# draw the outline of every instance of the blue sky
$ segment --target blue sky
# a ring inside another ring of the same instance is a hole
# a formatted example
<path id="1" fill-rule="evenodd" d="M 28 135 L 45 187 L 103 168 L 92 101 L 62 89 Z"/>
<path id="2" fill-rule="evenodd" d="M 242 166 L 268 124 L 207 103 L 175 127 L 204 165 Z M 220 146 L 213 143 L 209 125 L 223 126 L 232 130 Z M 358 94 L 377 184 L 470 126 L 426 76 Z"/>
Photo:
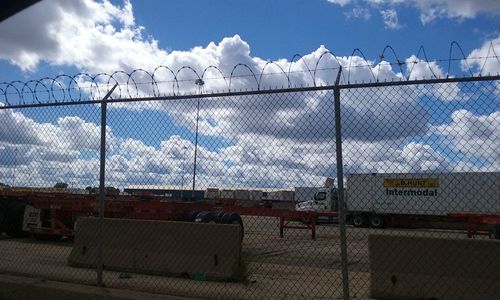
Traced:
<path id="1" fill-rule="evenodd" d="M 418 10 L 410 6 L 401 5 L 395 6 L 401 28 L 395 29 L 387 28 L 378 9 L 365 4 L 358 5 L 368 9 L 371 17 L 367 19 L 347 16 L 358 6 L 353 4 L 342 7 L 326 1 L 304 0 L 272 1 L 207 1 L 199 0 L 195 1 L 142 1 L 134 2 L 134 13 L 137 23 L 144 25 L 147 33 L 159 40 L 161 47 L 179 50 L 187 50 L 196 45 L 206 45 L 221 38 L 238 34 L 251 45 L 253 55 L 267 59 L 290 58 L 297 53 L 303 54 L 309 53 L 322 44 L 339 55 L 350 55 L 354 48 L 360 48 L 369 59 L 376 59 L 385 45 L 392 45 L 400 57 L 404 58 L 416 53 L 420 45 L 424 45 L 432 58 L 447 58 L 451 41 L 458 41 L 466 53 L 476 48 L 487 39 L 497 35 L 500 27 L 500 18 L 483 13 L 472 19 L 457 19 L 439 18 L 426 25 L 421 23 Z"/>
<path id="2" fill-rule="evenodd" d="M 420 18 L 421 12 L 413 5 L 378 5 L 360 1 L 353 1 L 344 7 L 324 0 L 252 1 L 248 0 L 232 1 L 227 0 L 211 1 L 198 0 L 182 1 L 152 1 L 131 1 L 136 24 L 144 27 L 144 36 L 156 39 L 161 49 L 173 50 L 188 50 L 196 46 L 205 46 L 211 42 L 218 42 L 223 38 L 238 34 L 251 45 L 252 55 L 267 59 L 291 58 L 295 54 L 308 54 L 322 44 L 338 55 L 344 56 L 350 55 L 355 48 L 361 49 L 369 60 L 377 60 L 384 46 L 391 45 L 402 59 L 416 53 L 420 45 L 424 45 L 430 59 L 448 59 L 451 41 L 458 41 L 466 54 L 499 34 L 500 22 L 498 9 L 491 11 L 486 10 L 480 11 L 473 17 L 453 17 L 440 16 L 424 24 Z M 5 60 L 0 60 L 0 78 L 6 81 L 61 72 L 69 73 L 75 69 L 67 66 L 54 67 L 43 63 L 37 66 L 36 73 L 24 73 Z M 385 25 L 381 12 L 385 10 L 394 10 L 397 14 L 399 27 L 391 28 Z M 355 9 L 364 10 L 370 17 L 352 16 Z M 453 58 L 461 58 L 460 53 L 455 48 Z M 123 1 L 111 1 L 117 5 L 123 5 Z"/>
<path id="3" fill-rule="evenodd" d="M 265 70 L 278 75 L 264 77 L 263 86 L 287 85 L 277 66 L 287 69 L 294 54 L 302 54 L 305 60 L 293 63 L 292 83 L 309 86 L 312 82 L 304 70 L 304 61 L 312 67 L 326 50 L 334 52 L 338 57 L 325 56 L 319 67 L 352 66 L 351 81 L 372 80 L 369 67 L 384 80 L 401 80 L 408 74 L 408 65 L 403 65 L 403 75 L 396 66 L 376 65 L 385 46 L 391 45 L 401 61 L 414 61 L 419 47 L 424 45 L 430 64 L 417 62 L 411 79 L 431 77 L 430 69 L 439 76 L 469 74 L 458 48 L 453 48 L 450 74 L 447 61 L 452 40 L 458 42 L 475 75 L 484 64 L 483 74 L 500 72 L 500 62 L 492 53 L 500 54 L 500 4 L 493 0 L 474 1 L 460 0 L 414 0 L 403 2 L 395 0 L 182 1 L 78 1 L 46 0 L 0 23 L 0 89 L 7 86 L 1 82 L 22 81 L 82 72 L 93 74 L 142 68 L 152 72 L 156 66 L 167 65 L 175 71 L 189 65 L 200 74 L 208 65 L 215 65 L 227 76 L 236 64 L 243 63 L 258 74 L 269 59 L 279 62 Z M 488 82 L 480 84 L 452 84 L 413 89 L 369 90 L 346 94 L 343 101 L 346 117 L 346 162 L 350 171 L 369 172 L 468 170 L 498 171 L 500 118 L 498 83 Z M 334 156 L 329 115 L 324 113 L 332 107 L 328 95 L 319 92 L 276 96 L 269 99 L 255 96 L 201 102 L 199 167 L 201 186 L 291 187 L 298 185 L 320 185 L 326 176 L 335 176 Z M 0 181 L 25 181 L 29 185 L 46 185 L 55 180 L 71 181 L 87 186 L 96 179 L 92 169 L 96 164 L 99 122 L 98 107 L 90 105 L 57 109 L 2 111 L 3 122 L 0 132 Z M 174 103 L 145 103 L 137 106 L 115 105 L 110 108 L 108 124 L 110 136 L 110 181 L 121 187 L 135 184 L 180 185 L 192 169 L 195 130 L 196 100 L 188 100 Z M 191 71 L 184 69 L 179 78 L 189 80 L 181 83 L 180 91 L 197 91 Z M 336 70 L 319 71 L 316 79 L 319 84 L 332 83 Z M 205 90 L 227 89 L 222 80 L 206 80 Z M 234 88 L 255 88 L 255 83 L 248 78 L 234 80 Z M 349 57 L 356 47 L 363 52 L 367 61 L 358 56 Z M 173 80 L 168 72 L 157 74 L 160 80 Z M 386 51 L 384 61 L 395 62 L 392 52 Z M 163 84 L 159 91 L 167 93 L 172 92 L 170 84 Z M 152 92 L 143 86 L 138 90 L 145 95 Z M 245 75 L 246 69 L 238 68 L 237 75 Z M 137 75 L 136 80 L 148 82 L 143 75 Z M 388 112 L 400 117 L 386 118 Z M 220 75 L 208 72 L 208 78 Z M 407 117 L 409 109 L 415 114 Z"/>

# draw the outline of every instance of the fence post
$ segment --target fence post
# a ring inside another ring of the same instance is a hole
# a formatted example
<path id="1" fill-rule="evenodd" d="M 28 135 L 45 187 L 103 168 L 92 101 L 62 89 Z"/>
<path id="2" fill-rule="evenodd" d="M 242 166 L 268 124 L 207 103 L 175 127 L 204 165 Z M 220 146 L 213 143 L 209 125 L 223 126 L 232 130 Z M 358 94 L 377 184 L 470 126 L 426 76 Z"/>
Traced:
<path id="1" fill-rule="evenodd" d="M 343 168 L 342 147 L 341 124 L 340 90 L 339 86 L 340 78 L 342 70 L 342 66 L 339 66 L 339 69 L 335 83 L 334 90 L 335 125 L 336 147 L 336 157 L 338 193 L 339 220 L 340 234 L 341 266 L 342 274 L 343 296 L 346 300 L 350 298 L 349 293 L 348 263 L 347 248 L 346 223 L 346 206 L 344 200 Z"/>
<path id="2" fill-rule="evenodd" d="M 97 234 L 96 238 L 97 254 L 96 262 L 97 272 L 97 286 L 103 286 L 103 280 L 102 276 L 103 272 L 103 233 L 104 211 L 105 187 L 105 166 L 106 144 L 106 126 L 107 100 L 111 95 L 118 84 L 115 84 L 112 89 L 108 92 L 101 102 L 101 129 L 100 136 L 101 134 L 100 149 L 100 168 L 99 191 L 98 219 Z"/>

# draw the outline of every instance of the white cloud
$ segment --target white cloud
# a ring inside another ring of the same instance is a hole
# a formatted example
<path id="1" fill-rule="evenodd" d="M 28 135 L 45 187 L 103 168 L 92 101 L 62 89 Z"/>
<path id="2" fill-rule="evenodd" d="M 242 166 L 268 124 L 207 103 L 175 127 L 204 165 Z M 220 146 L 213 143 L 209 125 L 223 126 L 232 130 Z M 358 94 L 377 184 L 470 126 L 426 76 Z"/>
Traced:
<path id="1" fill-rule="evenodd" d="M 413 4 L 420 12 L 420 20 L 425 24 L 439 18 L 464 19 L 476 18 L 480 14 L 500 15 L 500 2 L 496 0 L 476 0 L 472 1 L 468 0 L 412 0 Z"/>
<path id="2" fill-rule="evenodd" d="M 468 162 L 474 164 L 481 164 L 490 166 L 491 170 L 498 170 L 500 167 L 500 112 L 495 112 L 488 115 L 476 115 L 469 111 L 463 109 L 454 112 L 451 116 L 453 122 L 445 125 L 437 126 L 432 130 L 440 134 L 444 139 L 443 143 L 448 145 L 457 153 L 464 156 L 463 162 Z M 484 159 L 486 163 L 482 162 Z"/>
<path id="3" fill-rule="evenodd" d="M 428 61 L 422 60 L 413 55 L 406 59 L 406 63 L 408 78 L 409 80 L 430 79 L 444 78 L 448 75 L 442 69 L 435 61 Z M 452 101 L 467 101 L 470 97 L 460 90 L 459 83 L 452 83 L 440 84 L 425 85 L 422 94 L 430 95 L 443 101 L 451 102 Z"/>
<path id="4" fill-rule="evenodd" d="M 426 61 L 416 57 L 417 56 L 413 55 L 408 58 L 405 61 L 407 69 L 407 73 L 409 74 L 408 80 L 428 79 L 442 78 L 447 75 L 438 64 L 434 61 Z"/>
<path id="5" fill-rule="evenodd" d="M 0 126 L 0 141 L 1 141 L 19 144 L 38 144 L 42 142 L 37 132 L 34 128 L 36 125 L 34 121 L 25 117 L 23 114 L 9 110 L 0 110 L 0 118 L 2 121 L 2 126 Z"/>
<path id="6" fill-rule="evenodd" d="M 94 73 L 122 69 L 127 71 L 139 67 L 151 71 L 159 64 L 167 65 L 176 72 L 183 66 L 191 66 L 201 77 L 201 72 L 210 65 L 216 66 L 225 74 L 252 75 L 245 66 L 233 67 L 242 62 L 257 75 L 262 69 L 277 75 L 261 77 L 260 88 L 289 85 L 287 77 L 281 70 L 290 70 L 290 83 L 300 85 L 313 85 L 313 80 L 306 67 L 313 68 L 320 58 L 315 79 L 316 85 L 333 84 L 340 63 L 344 70 L 342 82 L 400 80 L 405 77 L 385 61 L 375 67 L 360 57 L 333 57 L 323 46 L 293 63 L 282 59 L 273 64 L 252 55 L 250 45 L 237 35 L 225 38 L 221 41 L 185 51 L 168 52 L 159 48 L 156 41 L 143 39 L 140 26 L 134 23 L 132 7 L 127 1 L 123 7 L 114 6 L 108 2 L 97 3 L 82 0 L 69 3 L 65 1 L 44 1 L 12 18 L 8 24 L 0 26 L 0 57 L 11 61 L 26 70 L 33 70 L 41 60 L 58 65 L 70 65 Z M 200 186 L 269 186 L 320 185 L 326 176 L 335 176 L 335 156 L 332 91 L 279 94 L 267 97 L 261 96 L 227 97 L 200 100 L 200 133 L 203 138 L 224 140 L 224 145 L 217 147 L 199 146 L 197 167 Z M 453 122 L 437 127 L 429 127 L 430 112 L 421 103 L 422 90 L 402 86 L 387 88 L 368 88 L 342 91 L 343 127 L 346 169 L 365 172 L 393 172 L 436 171 L 477 166 L 473 159 L 477 157 L 498 161 L 498 112 L 487 116 L 478 116 L 465 111 L 457 111 L 452 116 Z M 0 173 L 3 180 L 10 178 L 41 185 L 69 179 L 84 185 L 95 185 L 98 170 L 99 128 L 97 123 L 75 116 L 60 117 L 49 123 L 37 122 L 20 112 L 0 109 Z M 111 184 L 123 187 L 131 184 L 188 185 L 191 179 L 194 144 L 173 133 L 168 133 L 164 138 L 156 137 L 155 146 L 124 136 L 118 138 L 108 126 L 108 179 Z M 195 129 L 197 99 L 179 101 L 113 105 L 109 108 L 132 114 L 140 110 L 154 110 L 158 113 L 165 113 L 190 135 Z M 410 79 L 446 75 L 435 62 L 426 63 L 413 56 L 406 61 L 415 61 Z M 462 151 L 466 158 L 457 162 L 438 150 L 438 145 L 427 137 L 432 131 L 447 141 L 455 151 Z M 442 85 L 442 89 L 430 87 L 430 92 L 442 101 L 463 100 L 458 85 Z M 206 91 L 227 90 L 229 82 L 220 79 L 220 73 L 212 67 L 204 77 Z M 192 69 L 184 69 L 178 73 L 180 92 L 197 92 Z M 156 88 L 162 93 L 172 93 L 178 88 L 171 82 L 173 77 L 167 69 L 160 69 L 154 76 L 165 83 Z M 231 90 L 243 88 L 256 89 L 260 79 L 259 75 L 232 78 Z M 20 31 L 37 35 L 31 39 L 17 39 L 14 33 L 17 25 Z M 139 93 L 152 95 L 152 85 L 139 85 Z M 135 73 L 134 78 L 138 83 L 151 80 L 143 73 Z M 494 61 L 487 61 L 489 70 L 499 69 Z M 481 55 L 488 50 L 484 46 L 471 55 Z M 40 23 L 39 28 L 28 23 L 29 17 Z M 473 131 L 480 125 L 486 129 Z M 487 127 L 494 131 L 487 135 Z M 45 9 L 50 17 L 43 16 Z"/>
<path id="7" fill-rule="evenodd" d="M 399 23 L 398 17 L 397 13 L 395 9 L 388 9 L 384 10 L 381 10 L 380 12 L 384 22 L 386 28 L 391 29 L 398 29 L 402 27 Z"/>
<path id="8" fill-rule="evenodd" d="M 466 171 L 483 170 L 498 170 L 500 158 L 500 116 L 498 112 L 483 116 L 473 114 L 464 110 L 457 110 L 452 115 L 453 121 L 449 124 L 433 127 L 432 132 L 440 138 L 436 140 L 420 135 L 421 143 L 406 139 L 365 140 L 345 137 L 343 141 L 345 172 L 438 172 L 454 170 Z M 226 187 L 273 187 L 290 188 L 294 186 L 321 185 L 325 177 L 336 177 L 334 141 L 310 142 L 261 134 L 241 134 L 236 136 L 234 142 L 217 150 L 211 150 L 199 144 L 197 163 L 197 187 L 204 188 L 211 186 Z M 172 134 L 156 146 L 147 145 L 142 141 L 129 138 L 115 138 L 116 146 L 107 152 L 107 184 L 122 187 L 134 185 L 169 186 L 191 186 L 194 155 L 194 143 Z M 0 181 L 26 183 L 39 186 L 50 186 L 59 181 L 71 182 L 75 186 L 95 185 L 97 181 L 98 160 L 97 154 L 89 156 L 86 149 L 70 149 L 64 144 L 15 144 L 0 142 Z M 57 122 L 52 129 L 61 133 L 59 127 L 65 127 L 67 122 L 79 124 L 73 128 L 92 128 L 96 125 L 66 118 Z M 42 130 L 48 125 L 33 122 L 34 131 Z M 443 145 L 451 147 L 452 154 L 436 150 Z M 346 123 L 351 122 L 347 114 Z M 78 146 L 69 141 L 68 145 Z M 93 135 L 86 134 L 88 139 Z"/>
<path id="9" fill-rule="evenodd" d="M 77 116 L 69 116 L 58 118 L 55 124 L 51 123 L 43 123 L 37 122 L 20 112 L 16 112 L 10 109 L 0 110 L 0 115 L 2 122 L 0 128 L 0 144 L 9 145 L 14 145 L 18 148 L 24 145 L 32 145 L 46 149 L 38 154 L 40 155 L 51 156 L 52 151 L 64 151 L 65 149 L 71 151 L 98 151 L 100 146 L 100 126 L 92 122 L 88 122 Z M 115 138 L 109 126 L 107 128 L 107 144 L 108 149 L 112 149 L 112 145 L 116 143 Z"/>
<path id="10" fill-rule="evenodd" d="M 159 49 L 155 40 L 144 40 L 141 35 L 141 27 L 135 25 L 131 4 L 127 0 L 123 7 L 114 6 L 109 1 L 97 2 L 89 0 L 70 1 L 58 0 L 47 0 L 36 4 L 1 23 L 0 30 L 0 58 L 9 60 L 24 70 L 34 70 L 39 62 L 43 60 L 53 64 L 61 65 L 65 64 L 74 65 L 81 69 L 89 70 L 95 73 L 119 69 L 122 65 L 151 66 L 151 56 L 158 57 L 166 53 Z M 130 55 L 130 53 L 141 53 L 144 55 Z M 121 26 L 117 28 L 116 23 Z"/>
<path id="11" fill-rule="evenodd" d="M 344 6 L 351 3 L 353 1 L 349 0 L 326 0 L 331 3 L 341 5 L 339 6 Z"/>
<path id="12" fill-rule="evenodd" d="M 496 0 L 419 0 L 409 0 L 405 1 L 401 0 L 369 0 L 347 1 L 340 1 L 328 0 L 328 2 L 344 6 L 353 3 L 360 6 L 363 1 L 369 4 L 374 8 L 388 8 L 400 6 L 411 6 L 419 12 L 421 21 L 424 25 L 439 18 L 444 18 L 461 20 L 475 18 L 480 14 L 489 15 L 500 15 L 500 2 Z"/>
<path id="13" fill-rule="evenodd" d="M 491 40 L 485 41 L 481 47 L 474 50 L 467 56 L 467 60 L 462 62 L 462 67 L 465 71 L 469 67 L 474 68 L 476 74 L 484 75 L 495 75 L 499 74 L 500 70 L 500 35 L 495 38 Z"/>
<path id="14" fill-rule="evenodd" d="M 358 7 L 355 7 L 351 10 L 345 13 L 344 13 L 347 18 L 361 19 L 368 20 L 371 18 L 371 14 L 369 9 L 357 6 Z"/>

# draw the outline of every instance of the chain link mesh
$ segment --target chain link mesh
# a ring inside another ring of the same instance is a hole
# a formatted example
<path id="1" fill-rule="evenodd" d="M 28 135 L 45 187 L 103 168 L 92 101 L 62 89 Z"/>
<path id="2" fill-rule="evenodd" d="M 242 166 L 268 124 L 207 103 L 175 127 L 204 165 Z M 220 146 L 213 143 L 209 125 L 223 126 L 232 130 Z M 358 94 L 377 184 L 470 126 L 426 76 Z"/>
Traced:
<path id="1" fill-rule="evenodd" d="M 379 285 L 386 292 L 402 296 L 402 285 L 415 284 L 424 296 L 460 298 L 475 293 L 475 297 L 493 284 L 499 259 L 484 245 L 480 258 L 466 258 L 468 247 L 458 242 L 452 252 L 435 253 L 430 250 L 442 241 L 467 242 L 467 234 L 482 242 L 498 235 L 500 147 L 499 82 L 494 80 L 439 82 L 434 83 L 342 85 L 340 90 L 343 160 L 347 233 L 347 261 L 342 261 L 337 196 L 336 144 L 333 89 L 305 88 L 280 92 L 252 92 L 127 102 L 108 102 L 106 123 L 106 192 L 103 252 L 104 262 L 103 284 L 107 286 L 177 295 L 226 299 L 332 299 L 344 297 L 341 285 L 348 284 L 351 299 L 381 296 Z M 89 243 L 73 242 L 74 224 L 79 217 L 97 217 L 99 187 L 100 105 L 79 105 L 26 108 L 0 110 L 0 166 L 2 230 L 0 272 L 41 277 L 47 279 L 96 284 L 95 261 L 76 264 L 67 261 L 72 249 L 83 256 L 93 252 L 98 241 L 91 230 Z M 209 270 L 228 263 L 232 256 L 221 255 L 236 243 L 219 237 L 209 238 L 199 233 L 221 223 L 233 223 L 242 227 L 241 253 L 237 249 L 238 265 L 231 279 Z M 461 287 L 443 286 L 441 281 L 422 280 L 427 276 L 449 277 L 479 265 L 481 280 L 465 280 Z M 131 226 L 112 223 L 113 219 L 153 220 Z M 423 262 L 414 275 L 399 275 L 397 267 L 407 271 L 419 261 Z M 348 268 L 348 282 L 342 282 L 342 264 Z M 465 213 L 480 213 L 492 217 L 487 221 Z M 452 269 L 439 259 L 447 255 L 453 263 Z M 420 238 L 436 239 L 430 249 Z M 181 221 L 180 229 L 167 229 L 174 221 Z M 326 200 L 319 198 L 318 190 L 326 192 Z M 309 208 L 296 207 L 297 203 L 310 204 Z M 192 226 L 205 226 L 197 232 Z M 51 230 L 35 231 L 42 227 Z"/>
<path id="2" fill-rule="evenodd" d="M 351 297 L 367 297 L 367 287 L 371 287 L 371 296 L 395 298 L 412 297 L 455 299 L 489 299 L 493 284 L 487 280 L 495 277 L 494 266 L 498 265 L 494 249 L 484 244 L 475 247 L 470 243 L 453 241 L 467 239 L 465 219 L 449 217 L 454 214 L 477 213 L 496 214 L 496 220 L 489 224 L 478 224 L 485 235 L 474 235 L 474 239 L 488 239 L 498 225 L 499 199 L 499 153 L 498 82 L 456 82 L 402 86 L 350 89 L 342 89 L 344 135 L 343 140 L 347 189 L 348 224 L 348 254 Z M 373 235 L 381 235 L 379 244 Z M 369 272 L 372 277 L 359 277 Z M 397 238 L 384 240 L 387 235 Z M 459 281 L 454 278 L 458 273 Z"/>
<path id="3" fill-rule="evenodd" d="M 100 108 L 91 104 L 71 107 L 40 107 L 16 110 L 6 109 L 0 110 L 0 219 L 2 235 L 0 242 L 0 272 L 25 275 L 48 279 L 95 284 L 95 271 L 88 269 L 71 269 L 66 266 L 66 260 L 72 248 L 72 237 L 58 232 L 27 232 L 24 221 L 35 213 L 38 217 L 37 223 L 44 227 L 53 227 L 53 215 L 63 224 L 72 228 L 74 222 L 81 212 L 69 213 L 74 207 L 71 200 L 79 201 L 86 196 L 85 186 L 95 186 L 98 182 Z M 35 204 L 31 201 L 33 193 L 40 195 Z M 60 201 L 68 195 L 72 195 L 68 201 Z"/>

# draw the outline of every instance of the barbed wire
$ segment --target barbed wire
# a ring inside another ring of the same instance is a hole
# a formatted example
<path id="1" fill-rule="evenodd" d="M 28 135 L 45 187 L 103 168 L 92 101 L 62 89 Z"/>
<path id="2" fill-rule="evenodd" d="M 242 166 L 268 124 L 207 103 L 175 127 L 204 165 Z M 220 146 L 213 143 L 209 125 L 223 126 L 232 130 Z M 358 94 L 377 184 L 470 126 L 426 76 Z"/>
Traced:
<path id="1" fill-rule="evenodd" d="M 183 66 L 176 69 L 161 64 L 151 72 L 141 68 L 128 71 L 116 71 L 112 73 L 91 74 L 83 72 L 71 76 L 66 74 L 34 80 L 22 81 L 0 82 L 0 101 L 4 106 L 97 100 L 101 100 L 113 85 L 118 85 L 111 98 L 118 99 L 170 96 L 191 93 L 206 93 L 206 82 L 219 82 L 211 85 L 210 92 L 222 90 L 230 92 L 244 85 L 247 91 L 252 84 L 256 90 L 261 90 L 266 82 L 263 78 L 271 78 L 276 84 L 281 83 L 283 88 L 328 85 L 324 77 L 317 77 L 320 72 L 329 71 L 335 73 L 328 78 L 333 82 L 336 73 L 342 65 L 341 84 L 352 84 L 351 73 L 358 69 L 366 69 L 371 80 L 360 80 L 364 83 L 385 81 L 389 79 L 381 77 L 382 66 L 396 67 L 400 71 L 392 70 L 399 80 L 416 80 L 412 76 L 416 65 L 424 64 L 431 77 L 422 79 L 436 79 L 454 77 L 458 74 L 451 74 L 452 63 L 457 61 L 461 64 L 460 68 L 471 77 L 482 76 L 488 59 L 493 59 L 500 64 L 500 60 L 491 41 L 486 56 L 474 57 L 466 57 L 460 45 L 454 41 L 450 44 L 448 59 L 429 60 L 424 47 L 421 45 L 413 59 L 401 60 L 392 46 L 386 45 L 376 61 L 370 62 L 359 48 L 355 48 L 347 59 L 328 50 L 324 51 L 314 62 L 313 69 L 304 56 L 296 54 L 287 62 L 288 66 L 281 62 L 268 61 L 258 70 L 253 66 L 243 63 L 235 64 L 227 76 L 218 66 L 210 65 L 199 72 L 191 66 Z M 469 61 L 482 61 L 481 67 L 475 76 Z M 444 61 L 448 63 L 446 72 L 442 77 L 435 73 L 442 72 L 440 66 Z M 353 64 L 353 58 L 361 58 L 364 64 Z M 453 58 L 454 49 L 460 53 L 460 58 Z M 292 66 L 302 64 L 301 69 L 292 70 Z M 394 60 L 385 60 L 389 54 Z M 407 72 L 402 69 L 406 64 Z M 324 62 L 329 57 L 330 61 Z"/>

